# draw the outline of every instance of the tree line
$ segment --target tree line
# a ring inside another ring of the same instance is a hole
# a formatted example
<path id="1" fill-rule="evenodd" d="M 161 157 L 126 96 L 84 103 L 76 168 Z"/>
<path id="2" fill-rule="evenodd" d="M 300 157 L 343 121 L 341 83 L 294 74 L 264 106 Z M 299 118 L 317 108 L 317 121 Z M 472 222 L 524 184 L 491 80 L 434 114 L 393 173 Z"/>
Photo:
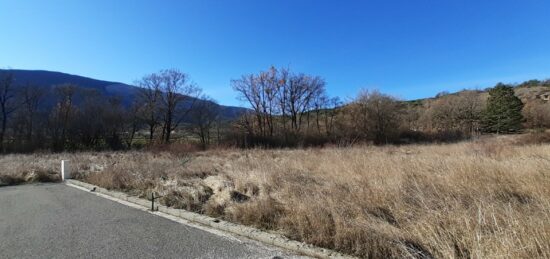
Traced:
<path id="1" fill-rule="evenodd" d="M 27 152 L 39 150 L 63 151 L 68 150 L 116 150 L 155 145 L 165 145 L 177 142 L 193 143 L 204 149 L 213 144 L 240 147 L 276 147 L 319 146 L 329 144 L 344 145 L 358 143 L 388 144 L 436 141 L 454 141 L 485 133 L 514 133 L 526 128 L 550 128 L 550 103 L 539 100 L 525 104 L 514 94 L 514 86 L 499 84 L 489 90 L 487 98 L 479 91 L 468 90 L 454 94 L 442 93 L 435 98 L 422 101 L 404 101 L 378 91 L 361 90 L 353 100 L 345 102 L 328 95 L 324 79 L 318 76 L 294 72 L 287 68 L 271 67 L 258 73 L 244 75 L 230 82 L 240 99 L 249 105 L 250 110 L 234 121 L 223 121 L 220 115 L 219 105 L 212 99 L 202 93 L 201 88 L 192 83 L 188 75 L 176 69 L 169 69 L 146 75 L 134 83 L 139 87 L 132 104 L 125 105 L 120 96 L 106 96 L 95 90 L 71 84 L 58 85 L 51 90 L 47 87 L 31 85 L 15 85 L 13 76 L 8 73 L 0 75 L 0 149 L 4 152 Z M 543 86 L 549 82 L 532 80 L 522 84 L 521 87 Z"/>
<path id="2" fill-rule="evenodd" d="M 14 76 L 6 72 L 0 76 L 0 150 L 4 152 L 28 152 L 40 150 L 62 151 L 69 150 L 118 150 L 150 145 L 167 144 L 182 138 L 197 139 L 201 146 L 205 147 L 210 143 L 212 130 L 223 123 L 219 115 L 219 107 L 216 102 L 202 93 L 201 89 L 192 83 L 187 74 L 175 69 L 169 69 L 147 75 L 135 82 L 140 88 L 135 94 L 134 101 L 129 105 L 124 104 L 121 96 L 106 96 L 97 90 L 72 84 L 57 85 L 52 88 L 38 85 L 16 85 Z M 176 132 L 181 133 L 177 136 L 172 136 Z"/>
<path id="3" fill-rule="evenodd" d="M 516 133 L 525 128 L 542 128 L 550 126 L 550 103 L 539 100 L 531 102 L 526 106 L 514 92 L 515 87 L 550 86 L 550 81 L 531 80 L 518 86 L 499 84 L 487 91 L 489 97 L 484 97 L 482 91 L 465 90 L 455 94 L 443 93 L 432 99 L 420 101 L 404 101 L 376 90 L 361 90 L 355 98 L 345 104 L 338 99 L 328 97 L 323 79 L 318 76 L 294 73 L 284 68 L 272 68 L 255 74 L 249 74 L 231 82 L 233 89 L 239 94 L 239 98 L 249 104 L 252 110 L 233 125 L 234 144 L 243 147 L 257 146 L 276 147 L 311 146 L 330 144 L 347 145 L 356 143 L 393 144 L 419 142 L 443 142 L 456 141 L 487 133 Z"/>
<path id="4" fill-rule="evenodd" d="M 255 74 L 244 75 L 239 79 L 231 81 L 232 88 L 239 94 L 239 99 L 248 103 L 253 112 L 246 114 L 236 123 L 238 133 L 245 135 L 239 139 L 243 140 L 239 145 L 250 146 L 258 145 L 287 146 L 299 143 L 306 137 L 312 136 L 311 131 L 315 131 L 317 135 L 323 135 L 327 138 L 331 138 L 336 114 L 335 108 L 339 107 L 341 103 L 338 98 L 329 98 L 326 92 L 326 83 L 321 77 L 292 72 L 288 69 L 272 67 L 266 71 Z"/>

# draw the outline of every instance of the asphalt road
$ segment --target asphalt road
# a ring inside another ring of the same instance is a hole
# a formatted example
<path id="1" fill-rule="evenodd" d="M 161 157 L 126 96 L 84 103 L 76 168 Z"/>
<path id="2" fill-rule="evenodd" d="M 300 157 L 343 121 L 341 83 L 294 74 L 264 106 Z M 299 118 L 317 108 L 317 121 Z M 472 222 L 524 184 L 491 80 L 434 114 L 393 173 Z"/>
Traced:
<path id="1" fill-rule="evenodd" d="M 276 256 L 288 258 L 288 254 L 280 250 L 262 245 L 256 242 L 233 237 L 215 234 L 186 225 L 140 210 L 126 206 L 62 184 L 36 184 L 0 188 L 0 258 L 272 258 Z"/>

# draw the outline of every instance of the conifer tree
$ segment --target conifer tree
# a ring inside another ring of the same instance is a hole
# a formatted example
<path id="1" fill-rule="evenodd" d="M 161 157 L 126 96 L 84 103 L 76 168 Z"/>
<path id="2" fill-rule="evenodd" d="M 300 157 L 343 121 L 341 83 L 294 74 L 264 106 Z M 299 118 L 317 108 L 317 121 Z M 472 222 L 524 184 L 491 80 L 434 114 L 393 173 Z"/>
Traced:
<path id="1" fill-rule="evenodd" d="M 499 83 L 493 88 L 489 90 L 489 96 L 483 118 L 483 127 L 485 132 L 494 133 L 510 133 L 519 131 L 521 129 L 523 120 L 522 112 L 523 104 L 521 100 L 515 95 L 513 87 Z"/>

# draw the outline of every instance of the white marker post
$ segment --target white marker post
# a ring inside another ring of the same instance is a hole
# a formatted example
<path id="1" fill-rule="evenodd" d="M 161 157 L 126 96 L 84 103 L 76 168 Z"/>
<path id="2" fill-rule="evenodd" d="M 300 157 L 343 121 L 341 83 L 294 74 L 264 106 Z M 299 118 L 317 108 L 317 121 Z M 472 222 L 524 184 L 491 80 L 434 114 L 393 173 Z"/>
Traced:
<path id="1" fill-rule="evenodd" d="M 62 181 L 66 181 L 64 180 L 69 179 L 71 178 L 70 168 L 69 165 L 69 161 L 67 160 L 61 160 L 61 175 Z"/>

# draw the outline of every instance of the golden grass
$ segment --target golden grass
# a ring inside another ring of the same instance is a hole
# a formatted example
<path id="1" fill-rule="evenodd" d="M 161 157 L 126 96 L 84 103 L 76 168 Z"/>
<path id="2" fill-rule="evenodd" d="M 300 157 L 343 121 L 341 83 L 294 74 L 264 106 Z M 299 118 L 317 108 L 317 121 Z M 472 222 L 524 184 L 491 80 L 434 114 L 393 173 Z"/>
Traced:
<path id="1" fill-rule="evenodd" d="M 67 156 L 75 161 L 83 179 L 106 187 L 131 191 L 140 194 L 152 189 L 166 193 L 176 193 L 166 201 L 173 205 L 179 200 L 188 206 L 179 206 L 228 219 L 232 221 L 278 232 L 295 239 L 362 257 L 395 257 L 550 258 L 550 145 L 513 145 L 497 139 L 480 142 L 468 142 L 446 145 L 429 145 L 311 149 L 305 150 L 232 150 L 197 153 L 189 157 L 171 155 L 133 152 L 127 153 L 91 153 L 2 157 L 0 166 L 7 162 L 24 164 L 17 168 L 41 166 L 32 161 L 51 161 Z M 220 192 L 224 188 L 246 195 L 247 199 L 223 199 Z M 214 176 L 226 185 L 222 188 L 213 187 L 206 182 Z"/>

